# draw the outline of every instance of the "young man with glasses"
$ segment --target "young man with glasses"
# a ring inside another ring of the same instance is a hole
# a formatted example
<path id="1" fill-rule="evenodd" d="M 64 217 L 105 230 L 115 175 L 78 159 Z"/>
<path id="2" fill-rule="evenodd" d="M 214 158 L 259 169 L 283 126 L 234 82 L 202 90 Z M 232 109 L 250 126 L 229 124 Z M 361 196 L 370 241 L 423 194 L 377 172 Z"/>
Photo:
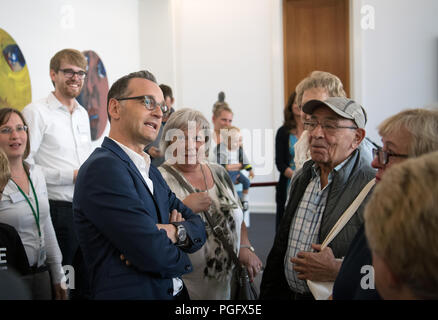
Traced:
<path id="1" fill-rule="evenodd" d="M 51 216 L 58 241 L 63 257 L 63 265 L 72 265 L 74 256 L 78 248 L 78 244 L 73 227 L 73 215 L 72 204 L 74 187 L 79 167 L 88 157 L 92 150 L 89 118 L 86 109 L 77 102 L 76 97 L 80 94 L 86 76 L 87 60 L 80 51 L 72 49 L 64 49 L 55 54 L 50 62 L 50 77 L 55 89 L 45 98 L 33 102 L 24 108 L 23 114 L 29 127 L 31 149 L 29 160 L 40 166 L 44 173 L 47 185 Z"/>
<path id="2" fill-rule="evenodd" d="M 334 281 L 341 265 L 341 258 L 345 255 L 351 241 L 363 220 L 362 215 L 355 214 L 328 247 L 322 250 L 320 245 L 341 216 L 369 181 L 374 178 L 375 172 L 359 147 L 365 136 L 366 115 L 364 109 L 354 101 L 343 97 L 331 97 L 324 100 L 310 100 L 301 108 L 307 116 L 304 125 L 309 134 L 309 144 L 311 160 L 304 163 L 303 168 L 295 174 L 291 182 L 290 198 L 287 205 L 264 271 L 261 287 L 261 299 L 313 299 L 305 280 L 322 281 Z M 358 210 L 362 210 L 363 204 Z"/>

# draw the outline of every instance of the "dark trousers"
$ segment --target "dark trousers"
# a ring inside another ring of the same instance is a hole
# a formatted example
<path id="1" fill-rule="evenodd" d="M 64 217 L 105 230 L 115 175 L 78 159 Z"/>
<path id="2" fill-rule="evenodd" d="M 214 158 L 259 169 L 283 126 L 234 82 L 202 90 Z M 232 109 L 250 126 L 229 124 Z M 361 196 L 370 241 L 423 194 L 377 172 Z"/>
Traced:
<path id="1" fill-rule="evenodd" d="M 285 204 L 287 197 L 288 178 L 281 176 L 279 181 L 277 185 L 276 186 L 276 213 L 275 230 L 276 234 L 278 230 L 285 210 Z"/>
<path id="2" fill-rule="evenodd" d="M 75 273 L 75 289 L 69 291 L 71 299 L 89 299 L 89 286 L 87 270 L 85 268 L 82 257 L 74 226 L 72 203 L 70 202 L 49 200 L 51 217 L 60 249 L 63 257 L 62 266 L 69 265 L 73 266 Z"/>
<path id="3" fill-rule="evenodd" d="M 50 208 L 50 213 L 53 225 L 56 235 L 57 239 L 63 258 L 62 265 L 72 265 L 74 257 L 79 246 L 76 234 L 74 229 L 73 214 L 72 203 L 70 202 L 49 200 Z"/>
<path id="4" fill-rule="evenodd" d="M 175 298 L 176 301 L 186 301 L 191 300 L 187 289 L 184 283 L 183 282 L 183 287 L 182 289 Z"/>

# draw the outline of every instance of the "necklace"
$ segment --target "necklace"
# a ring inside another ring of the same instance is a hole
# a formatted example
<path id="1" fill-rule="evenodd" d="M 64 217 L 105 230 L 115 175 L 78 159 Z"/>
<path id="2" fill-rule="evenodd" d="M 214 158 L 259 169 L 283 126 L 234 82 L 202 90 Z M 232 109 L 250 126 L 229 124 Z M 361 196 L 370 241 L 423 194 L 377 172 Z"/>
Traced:
<path id="1" fill-rule="evenodd" d="M 205 189 L 208 194 L 209 194 L 209 191 L 207 183 L 205 174 L 203 168 L 202 164 L 200 164 L 201 170 L 203 177 L 205 185 Z"/>

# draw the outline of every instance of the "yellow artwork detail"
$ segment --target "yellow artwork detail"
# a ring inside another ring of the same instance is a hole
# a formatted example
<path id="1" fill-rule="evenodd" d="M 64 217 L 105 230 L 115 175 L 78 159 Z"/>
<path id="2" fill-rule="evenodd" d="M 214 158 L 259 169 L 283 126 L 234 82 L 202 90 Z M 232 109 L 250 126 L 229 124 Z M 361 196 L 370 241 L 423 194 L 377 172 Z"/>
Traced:
<path id="1" fill-rule="evenodd" d="M 30 78 L 27 65 L 21 52 L 15 41 L 7 32 L 0 28 L 0 108 L 5 107 L 11 107 L 21 111 L 24 107 L 32 101 L 31 94 L 31 89 Z"/>

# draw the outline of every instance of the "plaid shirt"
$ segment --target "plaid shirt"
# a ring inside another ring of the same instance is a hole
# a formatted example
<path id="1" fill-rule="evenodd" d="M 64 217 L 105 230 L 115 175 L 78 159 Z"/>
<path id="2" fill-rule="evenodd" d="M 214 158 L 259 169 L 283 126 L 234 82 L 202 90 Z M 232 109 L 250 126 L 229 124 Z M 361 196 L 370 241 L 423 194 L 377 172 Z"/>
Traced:
<path id="1" fill-rule="evenodd" d="M 318 243 L 318 238 L 322 217 L 326 204 L 330 185 L 333 179 L 333 171 L 339 171 L 349 159 L 349 157 L 330 172 L 327 185 L 321 190 L 321 180 L 319 167 L 315 164 L 312 168 L 312 177 L 298 206 L 290 228 L 288 242 L 288 247 L 284 262 L 284 270 L 287 282 L 292 291 L 303 294 L 311 293 L 305 281 L 298 279 L 297 274 L 293 269 L 293 265 L 289 259 L 295 257 L 301 251 L 311 251 L 311 243 Z"/>

